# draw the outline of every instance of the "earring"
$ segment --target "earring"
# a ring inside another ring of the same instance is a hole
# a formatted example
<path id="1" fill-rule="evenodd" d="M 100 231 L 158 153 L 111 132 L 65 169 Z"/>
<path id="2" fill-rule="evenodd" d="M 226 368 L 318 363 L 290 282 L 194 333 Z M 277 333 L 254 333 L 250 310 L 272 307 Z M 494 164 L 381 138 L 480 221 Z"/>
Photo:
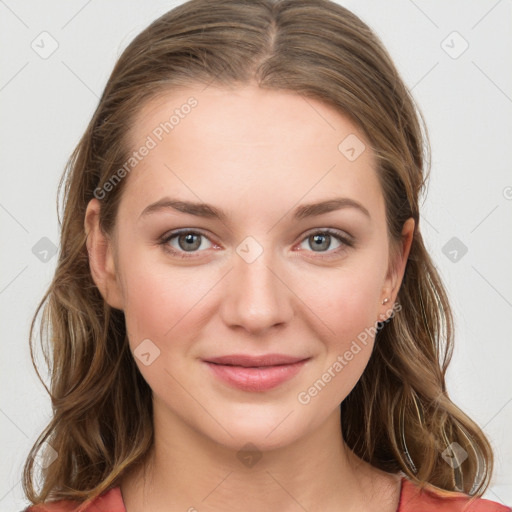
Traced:
<path id="1" fill-rule="evenodd" d="M 385 298 L 382 302 L 382 304 L 386 304 L 389 300 L 389 298 Z"/>

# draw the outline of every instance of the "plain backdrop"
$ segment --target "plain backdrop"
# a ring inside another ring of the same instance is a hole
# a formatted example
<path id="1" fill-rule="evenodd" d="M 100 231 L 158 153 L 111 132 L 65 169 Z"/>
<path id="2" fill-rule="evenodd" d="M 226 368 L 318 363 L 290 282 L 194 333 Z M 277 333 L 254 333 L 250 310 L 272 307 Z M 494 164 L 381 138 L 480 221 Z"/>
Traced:
<path id="1" fill-rule="evenodd" d="M 512 264 L 512 171 L 512 4 L 510 0 L 447 1 L 393 0 L 340 1 L 362 18 L 382 39 L 425 116 L 432 145 L 432 171 L 428 194 L 422 206 L 421 227 L 428 247 L 448 289 L 456 320 L 456 348 L 447 379 L 451 398 L 483 428 L 496 450 L 495 476 L 486 498 L 512 505 L 512 322 Z M 154 19 L 181 2 L 117 0 L 28 1 L 0 0 L 0 141 L 0 186 L 0 330 L 2 337 L 0 423 L 0 511 L 20 510 L 29 503 L 24 499 L 20 483 L 22 465 L 34 440 L 46 425 L 51 412 L 50 401 L 31 364 L 28 346 L 28 329 L 36 307 L 52 279 L 57 257 L 50 250 L 60 244 L 56 210 L 57 186 L 66 161 L 86 127 L 117 58 L 129 42 Z"/>

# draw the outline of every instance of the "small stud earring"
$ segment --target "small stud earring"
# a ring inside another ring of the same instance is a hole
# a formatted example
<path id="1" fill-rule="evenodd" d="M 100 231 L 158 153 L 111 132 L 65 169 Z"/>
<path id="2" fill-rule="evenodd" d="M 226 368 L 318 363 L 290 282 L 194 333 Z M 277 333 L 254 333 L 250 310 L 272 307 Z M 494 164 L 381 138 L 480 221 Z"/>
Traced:
<path id="1" fill-rule="evenodd" d="M 382 302 L 382 304 L 386 304 L 389 300 L 389 298 L 385 298 Z"/>

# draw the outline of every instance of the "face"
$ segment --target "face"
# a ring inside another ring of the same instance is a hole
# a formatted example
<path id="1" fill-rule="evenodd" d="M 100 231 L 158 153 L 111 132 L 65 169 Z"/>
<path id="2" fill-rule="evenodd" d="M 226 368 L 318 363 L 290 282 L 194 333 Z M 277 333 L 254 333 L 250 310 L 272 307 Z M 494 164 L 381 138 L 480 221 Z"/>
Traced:
<path id="1" fill-rule="evenodd" d="M 235 89 L 195 88 L 172 92 L 146 105 L 139 113 L 130 136 L 133 147 L 150 149 L 138 151 L 137 163 L 126 177 L 111 248 L 112 282 L 96 280 L 110 303 L 124 311 L 130 346 L 139 369 L 153 391 L 155 417 L 184 425 L 219 443 L 238 449 L 249 441 L 264 450 L 294 442 L 339 413 L 339 405 L 356 384 L 370 358 L 376 322 L 388 316 L 397 290 L 396 276 L 389 274 L 389 249 L 384 200 L 377 177 L 374 157 L 362 131 L 345 116 L 320 102 L 284 91 L 266 91 L 249 86 Z M 285 364 L 282 359 L 230 359 L 214 363 L 215 358 L 234 355 L 259 357 L 277 353 L 302 362 Z M 175 111 L 172 128 L 166 123 Z M 323 206 L 304 208 L 321 202 Z"/>

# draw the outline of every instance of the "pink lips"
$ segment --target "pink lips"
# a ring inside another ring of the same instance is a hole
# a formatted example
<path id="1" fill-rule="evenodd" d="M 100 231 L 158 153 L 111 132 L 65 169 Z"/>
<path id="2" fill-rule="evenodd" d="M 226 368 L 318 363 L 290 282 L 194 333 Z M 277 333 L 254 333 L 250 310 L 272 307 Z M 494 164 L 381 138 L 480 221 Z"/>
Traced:
<path id="1" fill-rule="evenodd" d="M 252 356 L 240 354 L 211 358 L 205 361 L 215 375 L 229 384 L 246 391 L 265 391 L 276 387 L 288 380 L 298 373 L 304 365 L 311 358 L 296 357 L 279 354 L 268 354 L 261 356 Z"/>

